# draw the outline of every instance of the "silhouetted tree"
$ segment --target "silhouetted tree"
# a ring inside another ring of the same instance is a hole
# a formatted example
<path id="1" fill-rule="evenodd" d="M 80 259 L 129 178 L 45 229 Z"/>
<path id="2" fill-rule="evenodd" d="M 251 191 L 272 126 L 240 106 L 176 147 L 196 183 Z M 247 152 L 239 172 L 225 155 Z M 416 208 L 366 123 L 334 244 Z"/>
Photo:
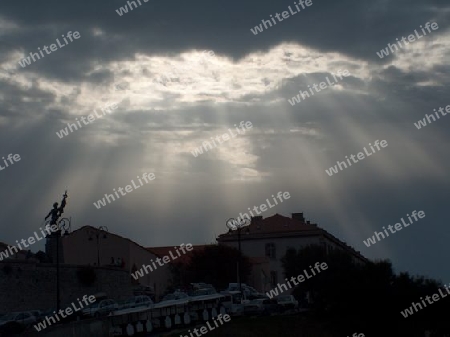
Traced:
<path id="1" fill-rule="evenodd" d="M 40 250 L 35 254 L 35 256 L 39 261 L 41 263 L 49 263 L 50 261 L 50 259 L 48 255 L 44 252 Z"/>
<path id="2" fill-rule="evenodd" d="M 404 318 L 400 312 L 411 306 L 412 302 L 419 303 L 421 297 L 430 296 L 437 293 L 440 286 L 440 282 L 422 277 L 412 277 L 407 273 L 401 273 L 396 277 L 390 261 L 379 261 L 364 263 L 356 263 L 354 259 L 349 253 L 338 250 L 332 250 L 327 253 L 321 246 L 309 246 L 298 250 L 288 250 L 282 261 L 286 278 L 303 274 L 303 270 L 310 270 L 309 266 L 319 262 L 327 262 L 328 269 L 301 283 L 294 289 L 294 296 L 302 298 L 305 292 L 309 292 L 313 301 L 311 305 L 312 314 L 321 320 L 333 334 L 344 336 L 352 335 L 356 331 L 361 332 L 368 336 L 411 336 L 423 337 L 425 330 L 435 331 L 434 336 L 441 336 L 445 333 L 449 333 L 447 322 L 450 303 L 445 298 L 414 313 L 411 317 Z"/>
<path id="3" fill-rule="evenodd" d="M 77 276 L 80 283 L 84 286 L 90 286 L 94 284 L 97 279 L 97 276 L 93 267 L 89 266 L 79 266 L 77 270 Z"/>
<path id="4" fill-rule="evenodd" d="M 187 282 L 192 278 L 188 276 L 192 273 L 188 270 L 188 265 L 181 263 L 176 263 L 172 262 L 169 266 L 169 269 L 172 276 L 171 284 L 175 287 L 180 288 L 185 288 L 186 285 L 187 287 Z"/>
<path id="5" fill-rule="evenodd" d="M 239 256 L 239 252 L 237 249 L 222 245 L 214 245 L 212 246 L 206 246 L 202 251 L 193 251 L 192 257 L 189 264 L 186 268 L 186 277 L 185 279 L 186 285 L 192 282 L 203 282 L 212 284 L 219 290 L 227 287 L 230 282 L 236 282 L 237 278 L 237 263 Z M 241 282 L 246 283 L 251 271 L 251 265 L 247 257 L 243 255 L 242 257 L 241 270 Z"/>

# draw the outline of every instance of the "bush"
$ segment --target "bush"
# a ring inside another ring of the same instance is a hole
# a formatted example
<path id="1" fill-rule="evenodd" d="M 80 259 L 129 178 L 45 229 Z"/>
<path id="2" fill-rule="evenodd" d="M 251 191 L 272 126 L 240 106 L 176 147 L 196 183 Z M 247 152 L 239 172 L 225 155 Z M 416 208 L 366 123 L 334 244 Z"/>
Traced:
<path id="1" fill-rule="evenodd" d="M 3 269 L 4 274 L 6 275 L 10 275 L 12 273 L 13 269 L 10 264 L 5 264 L 2 269 Z"/>
<path id="2" fill-rule="evenodd" d="M 97 278 L 94 268 L 93 268 L 89 266 L 82 266 L 84 267 L 80 267 L 77 271 L 77 276 L 80 283 L 85 286 L 90 286 L 94 284 Z"/>

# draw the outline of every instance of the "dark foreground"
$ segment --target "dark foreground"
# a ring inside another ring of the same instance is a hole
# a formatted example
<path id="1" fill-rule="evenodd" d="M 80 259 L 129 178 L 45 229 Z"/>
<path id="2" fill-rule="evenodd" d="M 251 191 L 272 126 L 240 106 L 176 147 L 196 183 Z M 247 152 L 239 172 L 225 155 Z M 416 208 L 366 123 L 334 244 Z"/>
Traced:
<path id="1" fill-rule="evenodd" d="M 350 336 L 381 337 L 376 331 L 356 331 L 338 332 L 333 329 L 333 323 L 320 320 L 309 315 L 301 314 L 288 315 L 259 317 L 237 317 L 218 328 L 203 335 L 199 331 L 199 336 L 216 337 L 258 337 L 262 336 L 267 337 L 345 337 Z M 402 325 L 391 326 L 387 324 L 381 324 L 384 329 L 383 337 L 450 337 L 450 336 L 430 331 L 429 335 L 414 327 L 414 323 L 410 326 Z M 186 329 L 181 329 L 167 333 L 162 333 L 157 337 L 189 337 L 196 336 L 193 331 L 193 327 Z M 195 326 L 198 329 L 205 324 L 200 324 Z M 188 330 L 193 334 L 191 335 Z"/>

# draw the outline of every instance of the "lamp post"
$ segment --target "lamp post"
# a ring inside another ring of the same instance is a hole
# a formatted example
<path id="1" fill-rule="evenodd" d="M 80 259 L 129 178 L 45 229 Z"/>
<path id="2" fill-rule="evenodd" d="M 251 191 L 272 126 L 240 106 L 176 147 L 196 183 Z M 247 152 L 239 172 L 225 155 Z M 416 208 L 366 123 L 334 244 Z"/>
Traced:
<path id="1" fill-rule="evenodd" d="M 56 232 L 52 233 L 52 235 L 56 240 L 56 307 L 58 312 L 60 308 L 60 274 L 59 243 L 61 236 L 62 231 L 64 235 L 68 235 L 70 231 L 71 227 L 71 218 L 62 218 L 55 224 L 58 228 Z M 50 225 L 50 221 L 48 221 L 46 225 Z"/>
<path id="2" fill-rule="evenodd" d="M 60 305 L 60 290 L 59 267 L 59 243 L 61 236 L 61 232 L 64 231 L 64 235 L 68 235 L 71 227 L 71 218 L 64 218 L 60 219 L 61 215 L 64 213 L 64 209 L 67 203 L 66 199 L 68 198 L 67 189 L 63 196 L 63 198 L 59 207 L 57 202 L 54 203 L 52 208 L 45 218 L 45 220 L 50 219 L 46 222 L 46 226 L 56 226 L 57 230 L 48 236 L 56 238 L 56 298 L 56 302 L 57 310 L 59 313 Z"/>
<path id="3" fill-rule="evenodd" d="M 247 218 L 239 218 L 237 219 L 231 218 L 226 221 L 226 225 L 231 231 L 236 230 L 237 230 L 238 236 L 238 248 L 239 254 L 237 264 L 237 280 L 239 285 L 239 289 L 241 293 L 241 297 L 243 295 L 242 291 L 241 272 L 242 259 L 241 244 L 241 231 L 243 227 L 248 225 L 251 221 Z M 246 230 L 246 234 L 249 234 L 249 230 L 248 227 Z"/>
<path id="4" fill-rule="evenodd" d="M 95 231 L 89 230 L 88 231 L 89 236 L 88 240 L 90 241 L 94 240 L 93 239 L 92 235 L 95 235 L 96 239 L 97 249 L 97 267 L 100 267 L 100 263 L 99 246 L 99 239 L 102 231 L 103 232 L 103 238 L 106 239 L 107 237 L 108 228 L 105 226 L 99 226 Z"/>

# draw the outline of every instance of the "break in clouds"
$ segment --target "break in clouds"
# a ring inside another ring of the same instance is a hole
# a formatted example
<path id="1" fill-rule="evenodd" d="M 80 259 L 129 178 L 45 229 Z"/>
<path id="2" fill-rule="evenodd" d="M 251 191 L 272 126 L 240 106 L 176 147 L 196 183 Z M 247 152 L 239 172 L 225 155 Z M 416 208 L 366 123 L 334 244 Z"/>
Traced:
<path id="1" fill-rule="evenodd" d="M 226 230 L 225 220 L 254 206 L 276 191 L 289 191 L 291 198 L 268 211 L 265 216 L 303 212 L 309 218 L 370 258 L 390 258 L 396 268 L 443 279 L 450 275 L 439 267 L 449 247 L 439 233 L 446 233 L 445 201 L 449 198 L 448 122 L 444 116 L 419 131 L 413 124 L 441 106 L 447 106 L 450 68 L 449 5 L 443 1 L 374 1 L 369 3 L 353 1 L 315 1 L 297 14 L 282 17 L 293 1 L 244 3 L 232 1 L 218 3 L 203 0 L 195 4 L 149 1 L 119 16 L 116 10 L 126 5 L 124 1 L 100 2 L 75 1 L 63 2 L 51 0 L 44 5 L 33 1 L 0 3 L 0 158 L 19 153 L 21 159 L 0 172 L 2 210 L 0 217 L 6 243 L 29 235 L 40 225 L 51 204 L 68 188 L 70 212 L 75 226 L 107 224 L 110 230 L 147 246 L 171 245 L 175 242 L 209 243 Z M 367 249 L 362 241 L 412 209 L 422 209 L 427 213 L 426 225 L 420 223 Z M 154 172 L 157 179 L 99 210 L 91 203 L 144 172 Z M 324 171 L 376 140 L 390 140 L 388 147 L 331 177 Z M 251 121 L 253 129 L 193 157 L 191 152 L 243 121 Z M 350 74 L 324 90 L 290 105 L 289 100 L 344 69 Z M 439 29 L 400 47 L 396 41 L 413 34 L 428 22 L 438 24 Z M 115 110 L 100 117 L 94 112 L 115 105 Z M 282 16 L 271 26 L 263 23 L 278 12 Z M 84 117 L 87 122 L 69 131 Z"/>

